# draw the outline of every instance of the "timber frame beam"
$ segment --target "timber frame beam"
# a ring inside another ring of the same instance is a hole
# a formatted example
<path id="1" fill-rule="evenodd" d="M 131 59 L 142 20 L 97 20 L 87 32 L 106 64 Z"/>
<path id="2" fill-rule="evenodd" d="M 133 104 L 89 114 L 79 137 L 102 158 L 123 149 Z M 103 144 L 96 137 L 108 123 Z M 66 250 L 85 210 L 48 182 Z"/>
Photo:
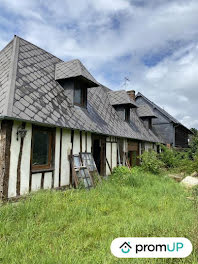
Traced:
<path id="1" fill-rule="evenodd" d="M 2 120 L 0 134 L 0 199 L 2 200 L 6 200 L 8 197 L 8 185 L 9 179 L 10 161 L 10 152 L 11 138 L 13 122 L 14 121 Z"/>

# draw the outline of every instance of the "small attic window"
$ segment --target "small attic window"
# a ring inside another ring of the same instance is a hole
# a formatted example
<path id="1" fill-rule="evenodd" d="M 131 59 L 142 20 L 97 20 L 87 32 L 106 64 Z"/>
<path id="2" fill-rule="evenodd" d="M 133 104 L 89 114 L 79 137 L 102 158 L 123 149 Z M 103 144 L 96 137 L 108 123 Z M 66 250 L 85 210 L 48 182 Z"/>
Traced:
<path id="1" fill-rule="evenodd" d="M 78 80 L 76 80 L 74 84 L 74 105 L 80 106 L 82 107 L 86 107 L 87 103 L 87 89 L 86 85 L 82 82 Z"/>
<path id="2" fill-rule="evenodd" d="M 126 122 L 130 122 L 130 109 L 131 108 L 127 107 L 125 109 L 125 120 Z"/>

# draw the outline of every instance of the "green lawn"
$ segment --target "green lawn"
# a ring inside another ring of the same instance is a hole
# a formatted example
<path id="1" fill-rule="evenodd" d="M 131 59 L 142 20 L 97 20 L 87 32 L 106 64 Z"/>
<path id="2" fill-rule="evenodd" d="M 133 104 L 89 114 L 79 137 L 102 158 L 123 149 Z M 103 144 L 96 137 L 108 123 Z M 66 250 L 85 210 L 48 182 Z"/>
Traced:
<path id="1" fill-rule="evenodd" d="M 163 175 L 152 175 L 135 168 L 131 174 L 127 173 L 125 168 L 122 172 L 118 171 L 108 179 L 91 191 L 79 190 L 68 190 L 64 192 L 58 191 L 42 191 L 36 194 L 29 196 L 26 200 L 15 203 L 3 205 L 0 209 L 0 263 L 7 263 L 11 264 L 22 263 L 37 263 L 41 264 L 46 263 L 82 264 L 87 263 L 94 264 L 99 263 L 104 264 L 109 263 L 167 263 L 198 263 L 198 202 L 196 197 L 192 200 L 185 198 L 193 195 L 186 191 L 177 183 Z M 189 238 L 193 245 L 194 249 L 192 254 L 187 259 L 118 259 L 110 254 L 110 246 L 111 242 L 114 238 L 123 236 L 132 237 L 177 236 Z"/>

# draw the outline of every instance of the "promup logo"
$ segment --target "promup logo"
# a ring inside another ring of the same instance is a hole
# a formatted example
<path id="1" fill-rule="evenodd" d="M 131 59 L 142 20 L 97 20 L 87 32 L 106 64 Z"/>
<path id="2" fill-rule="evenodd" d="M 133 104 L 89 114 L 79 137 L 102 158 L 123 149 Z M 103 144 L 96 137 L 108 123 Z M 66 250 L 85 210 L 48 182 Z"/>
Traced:
<path id="1" fill-rule="evenodd" d="M 128 242 L 124 242 L 120 247 L 120 248 L 123 254 L 124 252 L 125 254 L 130 252 L 131 246 L 130 247 L 130 242 L 126 243 Z"/>
<path id="2" fill-rule="evenodd" d="M 117 238 L 112 241 L 111 247 L 111 251 L 113 255 L 119 258 L 184 258 L 188 256 L 192 251 L 192 244 L 188 239 L 184 238 L 158 238 L 160 237 L 152 238 L 132 238 L 126 237 L 128 238 Z"/>

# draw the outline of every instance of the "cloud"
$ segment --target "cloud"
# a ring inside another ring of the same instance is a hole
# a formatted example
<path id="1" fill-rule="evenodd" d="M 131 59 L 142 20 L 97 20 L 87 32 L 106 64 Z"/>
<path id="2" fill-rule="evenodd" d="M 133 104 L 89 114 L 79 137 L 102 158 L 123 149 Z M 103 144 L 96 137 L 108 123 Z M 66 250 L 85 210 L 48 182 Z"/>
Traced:
<path id="1" fill-rule="evenodd" d="M 129 77 L 132 81 L 127 88 L 136 88 L 158 102 L 178 118 L 188 125 L 196 123 L 197 118 L 194 113 L 196 112 L 197 82 L 197 56 L 198 34 L 197 20 L 198 6 L 197 0 L 186 1 L 182 0 L 115 0 L 71 0 L 48 0 L 44 1 L 36 0 L 11 0 L 0 0 L 0 48 L 4 46 L 13 36 L 17 34 L 65 60 L 76 58 L 81 59 L 98 80 L 113 89 L 123 89 L 122 85 L 125 77 Z"/>
<path id="2" fill-rule="evenodd" d="M 180 49 L 156 65 L 156 66 L 144 68 L 144 73 L 142 74 L 142 78 L 135 79 L 135 87 L 154 101 L 163 107 L 170 113 L 172 114 L 182 122 L 190 127 L 198 124 L 198 118 L 197 113 L 198 109 L 197 105 L 198 91 L 198 45 L 194 44 Z"/>

